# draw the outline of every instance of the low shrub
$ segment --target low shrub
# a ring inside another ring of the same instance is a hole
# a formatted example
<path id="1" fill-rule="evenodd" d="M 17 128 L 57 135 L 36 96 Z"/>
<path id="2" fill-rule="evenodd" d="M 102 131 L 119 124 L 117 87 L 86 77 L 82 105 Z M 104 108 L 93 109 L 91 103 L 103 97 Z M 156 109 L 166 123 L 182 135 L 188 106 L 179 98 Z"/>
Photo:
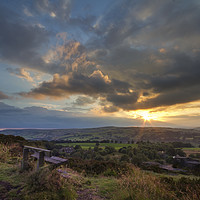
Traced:
<path id="1" fill-rule="evenodd" d="M 32 173 L 28 178 L 23 192 L 24 194 L 24 199 L 27 200 L 38 200 L 42 199 L 55 200 L 65 199 L 66 200 L 71 200 L 75 199 L 75 193 L 71 187 L 63 177 L 55 170 L 51 171 L 48 168 L 44 168 L 37 172 Z"/>
<path id="2" fill-rule="evenodd" d="M 118 163 L 110 161 L 104 161 L 88 160 L 84 160 L 72 158 L 71 157 L 68 161 L 68 167 L 69 167 L 79 172 L 84 172 L 89 175 L 95 175 L 104 174 L 104 173 L 108 175 L 121 176 L 119 175 L 123 174 L 130 170 L 128 169 L 130 168 L 128 164 L 124 163 Z"/>
<path id="3" fill-rule="evenodd" d="M 161 180 L 161 182 L 165 184 L 170 190 L 175 192 L 177 197 L 180 199 L 195 200 L 196 200 L 200 199 L 200 179 L 198 178 L 193 179 L 184 177 L 179 178 L 181 179 L 175 180 L 170 177 L 162 177 Z"/>

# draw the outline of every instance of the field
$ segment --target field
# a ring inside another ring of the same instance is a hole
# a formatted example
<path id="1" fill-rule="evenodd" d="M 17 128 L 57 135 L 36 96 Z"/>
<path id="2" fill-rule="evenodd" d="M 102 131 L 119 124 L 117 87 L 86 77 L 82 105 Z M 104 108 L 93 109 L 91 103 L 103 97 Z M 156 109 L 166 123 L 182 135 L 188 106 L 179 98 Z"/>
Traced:
<path id="1" fill-rule="evenodd" d="M 95 141 L 110 140 L 117 141 L 117 143 L 127 143 L 132 141 L 136 142 L 138 141 L 163 142 L 179 142 L 190 143 L 196 146 L 200 145 L 199 144 L 200 138 L 200 129 L 183 129 L 177 128 L 155 127 L 102 127 L 100 128 L 76 129 L 54 129 L 50 130 L 40 129 L 4 130 L 0 132 L 1 134 L 10 135 L 21 136 L 29 140 L 49 140 L 47 141 L 56 140 L 61 140 L 68 141 L 66 140 L 77 141 L 88 141 L 86 140 Z"/>
<path id="2" fill-rule="evenodd" d="M 191 154 L 200 154 L 200 148 L 183 148 L 183 150 L 186 154 L 187 156 Z"/>
<path id="3" fill-rule="evenodd" d="M 115 143 L 100 143 L 99 146 L 101 148 L 105 148 L 106 146 L 110 147 L 114 147 L 117 150 L 123 147 L 129 147 L 127 146 L 137 147 L 137 144 L 127 144 L 119 143 L 121 144 Z M 96 144 L 97 143 L 57 143 L 60 144 L 64 146 L 73 146 L 80 145 L 83 149 L 94 148 Z"/>

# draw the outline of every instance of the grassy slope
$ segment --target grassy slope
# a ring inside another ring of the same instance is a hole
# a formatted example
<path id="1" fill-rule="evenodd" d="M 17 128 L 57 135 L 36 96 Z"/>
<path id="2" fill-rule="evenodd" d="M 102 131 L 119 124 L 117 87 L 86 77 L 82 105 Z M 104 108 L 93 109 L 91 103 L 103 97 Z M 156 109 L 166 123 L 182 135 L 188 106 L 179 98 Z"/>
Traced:
<path id="1" fill-rule="evenodd" d="M 149 172 L 145 172 L 132 166 L 132 171 L 120 177 L 112 177 L 114 176 L 107 177 L 102 175 L 94 176 L 87 175 L 84 173 L 79 173 L 65 167 L 61 167 L 60 170 L 67 173 L 60 173 L 61 177 L 68 185 L 68 186 L 76 191 L 77 195 L 68 196 L 66 199 L 82 199 L 86 200 L 92 198 L 96 200 L 108 199 L 117 200 L 136 199 L 141 200 L 139 199 L 172 200 L 177 199 L 197 200 L 199 196 L 195 193 L 188 190 L 187 195 L 185 196 L 177 197 L 174 191 L 169 190 L 166 184 L 160 182 L 159 175 Z M 60 184 L 60 179 L 55 171 L 49 174 L 42 173 L 37 175 L 32 172 L 20 172 L 20 160 L 22 159 L 21 154 L 12 155 L 10 149 L 16 147 L 13 145 L 9 146 L 0 144 L 0 199 L 15 200 L 23 199 L 23 197 L 28 200 L 51 199 L 53 195 L 57 195 L 53 199 L 65 199 L 59 197 L 60 190 L 55 190 L 55 187 Z M 37 190 L 45 184 L 49 187 L 49 190 L 43 190 L 38 193 Z M 46 178 L 47 178 L 46 182 L 40 183 Z M 36 190 L 32 190 L 35 186 Z M 36 182 L 38 178 L 40 181 Z M 32 176 L 32 179 L 28 178 Z"/>

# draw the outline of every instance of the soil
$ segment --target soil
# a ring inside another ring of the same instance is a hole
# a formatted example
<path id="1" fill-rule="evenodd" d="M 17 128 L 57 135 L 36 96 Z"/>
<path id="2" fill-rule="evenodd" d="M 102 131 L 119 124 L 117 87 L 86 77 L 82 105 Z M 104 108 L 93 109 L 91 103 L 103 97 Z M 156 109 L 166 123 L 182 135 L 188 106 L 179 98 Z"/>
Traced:
<path id="1" fill-rule="evenodd" d="M 6 198 L 6 194 L 11 190 L 14 188 L 10 183 L 4 181 L 0 181 L 0 198 L 1 200 L 5 200 Z"/>
<path id="2" fill-rule="evenodd" d="M 101 197 L 96 194 L 94 193 L 96 193 L 95 190 L 87 189 L 83 189 L 85 190 L 81 190 L 77 191 L 78 196 L 77 200 L 103 200 L 105 199 Z"/>
<path id="3" fill-rule="evenodd" d="M 20 186 L 15 186 L 15 187 L 10 184 L 9 182 L 1 181 L 0 182 L 0 200 L 7 200 L 8 199 L 7 195 L 10 190 L 18 188 Z"/>

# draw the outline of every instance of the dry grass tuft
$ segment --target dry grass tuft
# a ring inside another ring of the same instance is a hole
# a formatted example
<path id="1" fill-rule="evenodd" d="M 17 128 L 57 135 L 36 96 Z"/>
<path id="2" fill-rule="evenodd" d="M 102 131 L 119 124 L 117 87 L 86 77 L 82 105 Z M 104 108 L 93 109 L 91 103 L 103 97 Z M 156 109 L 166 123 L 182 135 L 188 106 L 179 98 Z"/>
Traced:
<path id="1" fill-rule="evenodd" d="M 113 199 L 114 200 L 133 200 L 131 199 L 145 200 L 149 199 L 156 200 L 167 200 L 171 199 L 176 200 L 176 196 L 174 192 L 169 191 L 165 184 L 161 183 L 159 179 L 159 178 L 156 177 L 146 173 L 137 168 L 134 168 L 133 172 L 130 172 L 130 173 L 123 176 L 118 180 L 119 187 L 118 191 L 114 194 Z"/>
<path id="2" fill-rule="evenodd" d="M 19 144 L 4 144 L 0 143 L 0 162 L 8 162 L 9 160 L 14 158 L 18 160 L 18 159 L 22 159 L 21 158 L 22 147 L 19 146 Z"/>

